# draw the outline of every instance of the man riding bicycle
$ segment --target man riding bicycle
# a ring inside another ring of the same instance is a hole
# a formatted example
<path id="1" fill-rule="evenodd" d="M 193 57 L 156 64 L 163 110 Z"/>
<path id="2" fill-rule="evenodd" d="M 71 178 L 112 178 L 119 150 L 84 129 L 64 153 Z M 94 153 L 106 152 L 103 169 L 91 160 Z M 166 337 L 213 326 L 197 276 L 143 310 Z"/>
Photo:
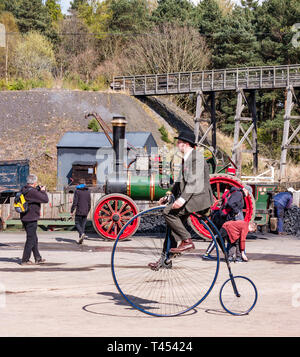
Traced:
<path id="1" fill-rule="evenodd" d="M 178 137 L 177 147 L 183 156 L 180 171 L 178 178 L 174 184 L 171 191 L 175 198 L 175 202 L 167 204 L 164 209 L 163 214 L 167 225 L 170 230 L 170 240 L 171 248 L 169 252 L 174 254 L 181 253 L 194 249 L 195 247 L 190 234 L 185 226 L 188 218 L 192 212 L 207 211 L 214 202 L 209 180 L 209 169 L 208 165 L 204 159 L 202 152 L 196 149 L 195 136 L 193 132 L 181 132 Z M 165 242 L 162 257 L 156 262 L 147 264 L 153 270 L 158 270 L 163 264 L 165 258 L 166 248 L 166 240 Z M 165 204 L 166 200 L 164 196 L 158 203 Z"/>

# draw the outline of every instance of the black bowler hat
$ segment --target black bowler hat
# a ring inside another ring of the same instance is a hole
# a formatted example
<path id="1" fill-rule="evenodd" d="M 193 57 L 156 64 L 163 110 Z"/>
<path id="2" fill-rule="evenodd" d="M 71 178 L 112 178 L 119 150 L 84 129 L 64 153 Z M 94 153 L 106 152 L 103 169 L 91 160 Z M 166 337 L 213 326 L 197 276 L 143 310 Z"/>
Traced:
<path id="1" fill-rule="evenodd" d="M 175 137 L 175 139 L 177 139 L 190 143 L 192 145 L 196 145 L 195 138 L 195 134 L 191 131 L 184 131 L 180 132 L 178 137 Z"/>

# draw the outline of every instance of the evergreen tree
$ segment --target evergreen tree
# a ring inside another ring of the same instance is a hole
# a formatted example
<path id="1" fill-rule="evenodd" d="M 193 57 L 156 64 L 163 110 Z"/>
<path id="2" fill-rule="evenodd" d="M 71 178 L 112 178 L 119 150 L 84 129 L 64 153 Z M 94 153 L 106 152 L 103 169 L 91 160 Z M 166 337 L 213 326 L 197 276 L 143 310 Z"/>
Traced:
<path id="1" fill-rule="evenodd" d="M 257 9 L 257 25 L 258 39 L 261 43 L 261 48 L 260 52 L 265 64 L 285 64 L 298 63 L 300 56 L 300 48 L 294 47 L 292 43 L 292 39 L 294 35 L 292 26 L 300 21 L 300 4 L 298 0 L 265 0 Z"/>
<path id="2" fill-rule="evenodd" d="M 262 63 L 259 54 L 259 44 L 256 38 L 255 32 L 254 19 L 252 15 L 252 10 L 248 13 L 240 7 L 236 7 L 230 11 L 224 11 L 220 5 L 220 2 L 215 0 L 204 0 L 197 6 L 196 13 L 196 19 L 200 33 L 204 35 L 212 52 L 212 57 L 211 68 L 217 69 L 224 68 L 231 68 L 258 65 Z M 233 91 L 226 93 L 219 93 L 217 102 L 218 124 L 221 129 L 228 134 L 232 134 L 234 126 L 234 119 L 236 103 L 236 95 Z"/>
<path id="3" fill-rule="evenodd" d="M 222 31 L 222 24 L 223 14 L 216 0 L 203 0 L 198 4 L 194 10 L 194 25 L 198 28 L 199 32 L 206 40 L 206 42 L 212 53 L 212 56 L 217 55 L 218 49 L 214 40 L 214 34 Z M 215 64 L 212 62 L 210 66 L 213 68 Z"/>
<path id="4" fill-rule="evenodd" d="M 227 68 L 252 66 L 261 65 L 262 63 L 259 54 L 259 44 L 255 35 L 255 28 L 249 20 L 248 21 L 243 10 L 237 7 L 233 10 L 231 14 L 222 18 L 221 27 L 218 32 L 212 34 L 214 45 L 213 64 L 213 68 Z"/>
<path id="5" fill-rule="evenodd" d="M 99 38 L 103 38 L 108 30 L 109 24 L 112 16 L 112 12 L 109 8 L 109 2 L 107 1 L 94 0 L 90 0 L 80 5 L 79 6 L 77 12 L 79 18 L 82 19 L 87 26 L 91 33 L 95 34 Z"/>
<path id="6" fill-rule="evenodd" d="M 257 0 L 241 0 L 240 2 L 242 7 L 247 8 L 250 10 L 256 10 L 259 4 L 259 1 Z"/>
<path id="7" fill-rule="evenodd" d="M 114 32 L 121 32 L 126 33 L 130 32 L 135 33 L 139 33 L 147 31 L 151 27 L 150 16 L 150 12 L 148 7 L 147 0 L 108 0 L 109 7 L 109 11 L 111 11 L 112 16 L 109 22 L 109 29 Z"/>
<path id="8" fill-rule="evenodd" d="M 14 14 L 16 10 L 18 7 L 18 1 L 20 0 L 0 0 L 0 12 L 3 11 L 10 12 Z"/>
<path id="9" fill-rule="evenodd" d="M 157 8 L 152 12 L 152 19 L 156 24 L 170 22 L 170 23 L 193 24 L 193 15 L 194 5 L 188 0 L 159 0 Z"/>
<path id="10" fill-rule="evenodd" d="M 60 4 L 59 3 L 58 4 L 59 0 L 46 0 L 45 5 L 48 10 L 49 13 L 51 18 L 54 23 L 62 19 L 63 17 Z"/>
<path id="11" fill-rule="evenodd" d="M 18 6 L 14 12 L 20 32 L 25 33 L 30 31 L 35 30 L 44 34 L 49 34 L 51 30 L 51 18 L 47 8 L 43 3 L 42 0 L 18 0 Z"/>
<path id="12" fill-rule="evenodd" d="M 255 19 L 256 31 L 260 46 L 259 52 L 263 65 L 279 65 L 299 63 L 300 55 L 300 48 L 293 46 L 292 39 L 294 34 L 292 28 L 294 24 L 299 22 L 300 14 L 300 3 L 296 0 L 265 0 L 261 5 L 253 8 L 253 12 Z M 258 137 L 262 151 L 266 154 L 271 154 L 273 158 L 280 158 L 280 147 L 278 146 L 282 139 L 283 113 L 284 94 L 282 90 L 274 90 L 272 91 L 263 91 L 259 92 L 258 99 L 261 109 Z M 268 145 L 263 144 L 268 142 Z"/>
<path id="13" fill-rule="evenodd" d="M 89 1 L 87 0 L 74 0 L 70 2 L 70 9 L 73 10 L 78 10 L 79 6 L 82 5 L 86 4 Z"/>
<path id="14" fill-rule="evenodd" d="M 204 0 L 199 3 L 195 9 L 194 14 L 194 21 L 199 30 L 200 34 L 208 38 L 208 43 L 211 42 L 211 49 L 213 46 L 213 42 L 212 35 L 217 32 L 221 30 L 222 24 L 223 14 L 216 0 Z"/>

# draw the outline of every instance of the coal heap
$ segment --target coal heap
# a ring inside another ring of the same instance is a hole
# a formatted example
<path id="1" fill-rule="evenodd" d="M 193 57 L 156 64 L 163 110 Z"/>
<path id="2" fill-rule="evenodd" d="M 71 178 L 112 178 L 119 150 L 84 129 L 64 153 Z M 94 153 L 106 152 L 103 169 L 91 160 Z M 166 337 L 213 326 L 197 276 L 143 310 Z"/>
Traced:
<path id="1" fill-rule="evenodd" d="M 137 231 L 138 234 L 146 234 L 157 233 L 161 233 L 166 231 L 166 228 L 165 221 L 161 213 L 159 214 L 153 214 L 155 213 L 151 214 L 142 215 L 140 225 Z"/>
<path id="2" fill-rule="evenodd" d="M 298 207 L 294 205 L 290 209 L 286 210 L 284 217 L 284 231 L 290 234 L 300 238 L 300 207 Z"/>

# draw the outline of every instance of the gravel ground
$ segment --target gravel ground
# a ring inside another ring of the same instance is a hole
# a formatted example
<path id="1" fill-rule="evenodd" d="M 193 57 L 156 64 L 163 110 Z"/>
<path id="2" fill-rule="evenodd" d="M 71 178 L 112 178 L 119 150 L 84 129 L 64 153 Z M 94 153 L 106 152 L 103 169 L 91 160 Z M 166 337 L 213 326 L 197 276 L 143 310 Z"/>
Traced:
<path id="1" fill-rule="evenodd" d="M 300 240 L 292 236 L 279 236 L 270 234 L 260 235 L 248 241 L 246 247 L 249 263 L 232 264 L 233 275 L 245 275 L 255 282 L 258 290 L 258 301 L 253 311 L 247 316 L 235 317 L 225 313 L 220 304 L 218 295 L 221 285 L 229 277 L 225 264 L 221 262 L 220 270 L 215 287 L 204 302 L 192 313 L 173 318 L 152 318 L 128 306 L 118 292 L 113 282 L 110 262 L 113 243 L 104 241 L 91 234 L 81 247 L 76 242 L 77 235 L 73 232 L 39 232 L 40 251 L 47 262 L 44 266 L 19 266 L 24 244 L 24 232 L 0 232 L 0 257 L 1 289 L 0 314 L 1 318 L 0 335 L 6 337 L 11 336 L 98 337 L 150 337 L 154 339 L 158 337 L 195 337 L 228 336 L 232 337 L 255 336 L 265 337 L 272 336 L 300 336 L 299 310 L 300 306 L 299 294 L 300 290 L 299 268 L 300 260 Z M 197 242 L 204 250 L 209 243 Z M 203 351 L 200 343 L 195 352 Z M 107 346 L 101 342 L 99 348 Z"/>

